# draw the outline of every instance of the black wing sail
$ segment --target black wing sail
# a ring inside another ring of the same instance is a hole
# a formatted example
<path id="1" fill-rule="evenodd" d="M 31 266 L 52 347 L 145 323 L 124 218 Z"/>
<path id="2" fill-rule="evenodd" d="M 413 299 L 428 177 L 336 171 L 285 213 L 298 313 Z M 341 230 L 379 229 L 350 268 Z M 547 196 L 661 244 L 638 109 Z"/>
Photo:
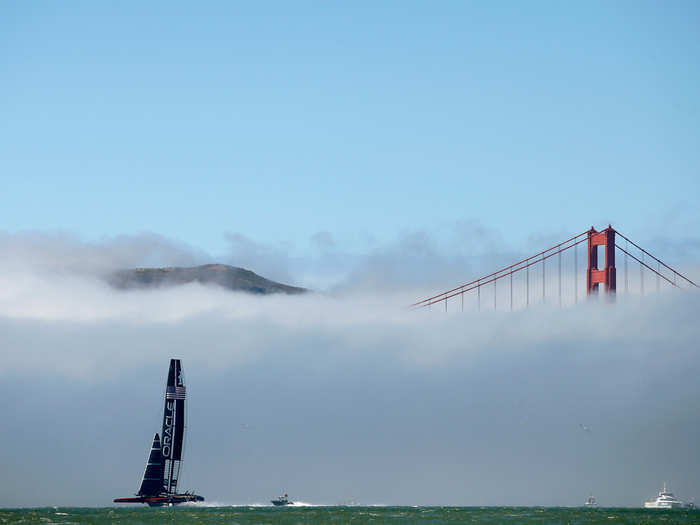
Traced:
<path id="1" fill-rule="evenodd" d="M 162 434 L 162 454 L 164 461 L 164 490 L 171 495 L 176 493 L 182 458 L 185 423 L 185 388 L 180 359 L 171 359 L 166 390 Z"/>
<path id="2" fill-rule="evenodd" d="M 155 496 L 163 493 L 164 471 L 164 466 L 160 439 L 158 433 L 156 433 L 153 442 L 152 446 L 146 466 L 140 488 L 138 492 L 138 496 Z"/>

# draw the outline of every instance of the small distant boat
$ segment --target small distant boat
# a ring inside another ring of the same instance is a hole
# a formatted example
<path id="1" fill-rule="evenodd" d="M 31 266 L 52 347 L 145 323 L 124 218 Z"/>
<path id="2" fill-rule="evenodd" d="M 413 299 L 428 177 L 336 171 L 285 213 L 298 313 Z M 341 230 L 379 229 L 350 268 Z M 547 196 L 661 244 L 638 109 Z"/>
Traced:
<path id="1" fill-rule="evenodd" d="M 293 505 L 293 502 L 288 499 L 288 494 L 284 494 L 284 496 L 281 496 L 275 499 L 271 500 L 271 503 L 276 506 L 282 506 Z"/>
<path id="2" fill-rule="evenodd" d="M 180 503 L 205 501 L 202 496 L 190 492 L 178 493 L 177 488 L 182 460 L 185 426 L 185 402 L 186 392 L 182 374 L 181 363 L 179 359 L 171 359 L 169 368 L 165 399 L 162 432 L 161 436 L 155 434 L 138 493 L 133 497 L 118 498 L 114 499 L 114 503 L 145 503 L 152 507 L 172 506 Z"/>
<path id="3" fill-rule="evenodd" d="M 683 502 L 675 497 L 674 494 L 667 490 L 666 482 L 656 498 L 648 500 L 644 502 L 644 507 L 647 508 L 667 509 L 674 508 L 682 508 L 686 506 Z"/>
<path id="4" fill-rule="evenodd" d="M 595 498 L 592 495 L 588 497 L 584 504 L 584 507 L 596 507 L 599 505 L 598 504 Z"/>

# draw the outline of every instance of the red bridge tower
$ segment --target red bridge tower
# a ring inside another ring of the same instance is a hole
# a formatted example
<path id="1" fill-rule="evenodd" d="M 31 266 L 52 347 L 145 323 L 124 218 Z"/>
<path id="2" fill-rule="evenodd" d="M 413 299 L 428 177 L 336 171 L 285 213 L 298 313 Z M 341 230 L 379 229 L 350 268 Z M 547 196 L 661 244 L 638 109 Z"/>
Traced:
<path id="1" fill-rule="evenodd" d="M 604 284 L 604 291 L 607 293 L 615 293 L 616 289 L 615 246 L 615 230 L 610 226 L 599 233 L 593 227 L 587 232 L 588 238 L 588 258 L 587 281 L 587 294 L 590 295 L 598 292 L 600 282 Z M 605 246 L 605 265 L 602 270 L 598 268 L 598 246 Z"/>

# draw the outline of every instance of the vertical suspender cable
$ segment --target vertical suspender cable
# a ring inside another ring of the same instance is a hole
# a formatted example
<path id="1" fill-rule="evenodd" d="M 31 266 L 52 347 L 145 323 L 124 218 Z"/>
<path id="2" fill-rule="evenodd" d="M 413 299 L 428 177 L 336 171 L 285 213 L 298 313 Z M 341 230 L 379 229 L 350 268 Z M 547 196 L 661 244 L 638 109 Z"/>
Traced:
<path id="1" fill-rule="evenodd" d="M 513 271 L 511 268 L 510 275 L 510 310 L 512 313 L 513 307 Z"/>
<path id="2" fill-rule="evenodd" d="M 661 263 L 657 262 L 657 280 L 656 278 L 657 284 L 656 282 L 657 293 L 661 292 L 660 291 L 660 264 Z"/>
<path id="3" fill-rule="evenodd" d="M 559 251 L 558 256 L 558 289 L 559 307 L 561 308 L 562 304 L 561 287 L 561 251 Z"/>
<path id="4" fill-rule="evenodd" d="M 529 306 L 529 264 L 526 268 L 526 307 Z"/>
<path id="5" fill-rule="evenodd" d="M 624 261 L 625 283 L 625 292 L 627 295 L 628 291 L 628 255 L 627 253 L 629 249 L 628 244 L 629 246 L 629 242 L 626 240 L 625 258 Z"/>
<path id="6" fill-rule="evenodd" d="M 544 305 L 545 301 L 545 259 L 543 254 L 542 263 L 542 302 Z"/>
<path id="7" fill-rule="evenodd" d="M 643 268 L 644 258 L 644 254 L 643 251 L 641 255 L 640 270 L 640 286 L 641 294 L 643 297 L 644 293 L 644 277 Z"/>
<path id="8" fill-rule="evenodd" d="M 478 311 L 480 311 L 480 292 L 481 286 L 479 283 L 479 279 L 477 282 L 477 291 L 478 307 Z"/>
<path id="9" fill-rule="evenodd" d="M 494 312 L 497 311 L 496 299 L 497 291 L 496 285 L 497 281 L 497 279 L 494 279 L 493 284 L 494 282 Z"/>
<path id="10" fill-rule="evenodd" d="M 574 265 L 575 269 L 574 274 L 574 303 L 577 304 L 577 287 L 578 289 L 577 283 L 578 273 L 577 266 L 578 268 L 577 261 L 577 248 L 578 244 L 574 245 Z"/>

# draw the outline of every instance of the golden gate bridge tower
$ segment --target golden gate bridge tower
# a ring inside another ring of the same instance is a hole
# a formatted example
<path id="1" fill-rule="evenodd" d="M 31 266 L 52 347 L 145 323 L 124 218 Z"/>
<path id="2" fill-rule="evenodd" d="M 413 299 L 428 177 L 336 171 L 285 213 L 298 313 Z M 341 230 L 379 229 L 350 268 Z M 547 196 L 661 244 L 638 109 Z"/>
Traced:
<path id="1" fill-rule="evenodd" d="M 587 295 L 597 293 L 600 284 L 604 284 L 604 292 L 613 294 L 616 290 L 615 246 L 615 231 L 610 225 L 601 232 L 597 232 L 593 227 L 587 232 L 588 259 L 587 280 Z M 598 246 L 604 246 L 604 256 L 605 264 L 603 270 L 599 269 L 598 262 Z"/>

